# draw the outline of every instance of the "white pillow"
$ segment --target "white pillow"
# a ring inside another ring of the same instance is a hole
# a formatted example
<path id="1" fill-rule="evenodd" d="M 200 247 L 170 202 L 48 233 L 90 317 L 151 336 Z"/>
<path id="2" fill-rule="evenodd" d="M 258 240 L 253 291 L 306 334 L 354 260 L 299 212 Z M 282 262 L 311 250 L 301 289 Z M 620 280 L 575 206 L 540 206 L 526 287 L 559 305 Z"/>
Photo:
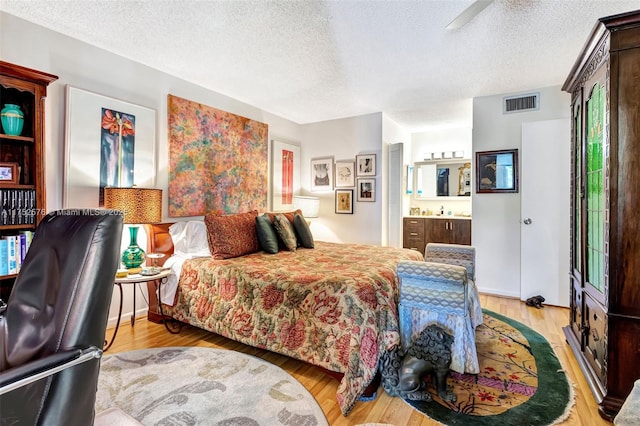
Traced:
<path id="1" fill-rule="evenodd" d="M 174 245 L 174 254 L 180 256 L 189 258 L 196 257 L 207 257 L 211 256 L 208 243 L 206 226 L 204 221 L 190 221 L 186 222 L 176 222 L 169 227 L 169 231 Z"/>
<path id="2" fill-rule="evenodd" d="M 189 252 L 189 247 L 187 235 L 187 222 L 176 222 L 169 227 L 169 232 L 173 241 L 174 251 L 175 254 L 181 256 L 187 256 Z"/>
<path id="3" fill-rule="evenodd" d="M 188 253 L 194 257 L 210 257 L 211 255 L 208 242 L 206 225 L 205 225 L 204 221 L 189 221 L 186 226 L 186 230 L 188 245 Z"/>

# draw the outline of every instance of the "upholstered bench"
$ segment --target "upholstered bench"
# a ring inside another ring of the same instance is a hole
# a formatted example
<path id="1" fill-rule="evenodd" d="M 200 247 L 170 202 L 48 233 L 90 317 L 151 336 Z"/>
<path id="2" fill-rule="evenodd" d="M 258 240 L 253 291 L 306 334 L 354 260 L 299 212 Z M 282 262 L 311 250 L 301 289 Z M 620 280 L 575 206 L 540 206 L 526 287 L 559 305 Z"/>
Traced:
<path id="1" fill-rule="evenodd" d="M 466 245 L 449 244 L 439 243 L 428 243 L 425 249 L 425 262 L 441 263 L 465 267 L 467 271 L 468 283 L 467 288 L 468 294 L 467 294 L 471 316 L 472 325 L 474 329 L 479 325 L 483 323 L 483 316 L 477 287 L 475 283 L 476 279 L 475 272 L 475 247 Z"/>
<path id="2" fill-rule="evenodd" d="M 413 261 L 402 261 L 398 263 L 397 272 L 400 281 L 399 316 L 401 343 L 405 351 L 427 325 L 435 323 L 454 337 L 451 352 L 452 357 L 450 369 L 460 373 L 479 374 L 479 366 L 475 342 L 475 330 L 468 288 L 469 282 L 466 269 L 461 266 L 440 263 Z"/>

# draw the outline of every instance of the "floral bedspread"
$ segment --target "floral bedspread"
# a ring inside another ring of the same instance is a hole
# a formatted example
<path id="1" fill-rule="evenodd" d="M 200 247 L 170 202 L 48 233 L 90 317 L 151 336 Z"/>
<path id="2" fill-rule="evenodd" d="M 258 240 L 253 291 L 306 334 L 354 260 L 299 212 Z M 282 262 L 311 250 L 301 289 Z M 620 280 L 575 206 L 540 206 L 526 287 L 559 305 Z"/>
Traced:
<path id="1" fill-rule="evenodd" d="M 317 242 L 314 249 L 299 248 L 296 252 L 282 251 L 275 255 L 262 252 L 225 260 L 198 258 L 185 261 L 180 277 L 176 304 L 172 307 L 164 306 L 165 312 L 179 320 L 246 344 L 296 358 L 344 374 L 336 396 L 342 412 L 346 416 L 374 377 L 380 355 L 399 344 L 399 328 L 397 311 L 398 289 L 396 266 L 399 260 L 422 260 L 421 254 L 414 250 L 364 245 Z"/>

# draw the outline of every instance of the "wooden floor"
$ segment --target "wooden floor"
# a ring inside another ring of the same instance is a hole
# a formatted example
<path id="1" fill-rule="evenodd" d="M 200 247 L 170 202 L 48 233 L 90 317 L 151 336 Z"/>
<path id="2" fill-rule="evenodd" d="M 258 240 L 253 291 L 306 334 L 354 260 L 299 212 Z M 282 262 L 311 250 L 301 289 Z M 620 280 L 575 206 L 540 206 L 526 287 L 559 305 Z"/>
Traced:
<path id="1" fill-rule="evenodd" d="M 371 402 L 358 402 L 349 416 L 343 418 L 336 401 L 335 396 L 338 384 L 337 380 L 329 377 L 317 368 L 293 359 L 243 345 L 213 334 L 188 326 L 183 328 L 180 334 L 175 335 L 168 333 L 163 325 L 151 323 L 142 318 L 137 320 L 134 327 L 127 323 L 121 324 L 116 340 L 106 355 L 119 352 L 152 347 L 175 346 L 195 346 L 223 348 L 242 352 L 257 356 L 281 367 L 303 384 L 313 395 L 323 409 L 330 425 L 355 425 L 361 423 L 389 423 L 397 426 L 412 425 L 433 425 L 438 424 L 412 408 L 400 399 L 388 397 L 381 387 L 376 400 Z M 541 309 L 529 307 L 519 300 L 481 295 L 481 302 L 483 307 L 522 322 L 545 336 L 554 349 L 574 386 L 576 403 L 564 425 L 612 425 L 598 416 L 597 405 L 566 342 L 561 328 L 568 323 L 568 309 L 548 306 Z M 111 337 L 112 329 L 107 331 L 107 337 Z"/>

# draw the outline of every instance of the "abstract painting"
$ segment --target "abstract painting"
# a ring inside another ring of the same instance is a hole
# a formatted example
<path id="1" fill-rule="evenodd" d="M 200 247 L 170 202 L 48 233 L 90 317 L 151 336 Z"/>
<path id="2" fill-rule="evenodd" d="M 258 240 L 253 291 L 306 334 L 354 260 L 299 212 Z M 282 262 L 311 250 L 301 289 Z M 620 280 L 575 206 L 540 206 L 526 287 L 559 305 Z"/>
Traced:
<path id="1" fill-rule="evenodd" d="M 266 210 L 267 205 L 268 163 L 268 125 L 257 121 L 172 95 L 168 95 L 169 180 L 168 189 L 168 208 L 170 217 L 200 216 L 208 213 L 225 214 L 244 212 L 256 209 L 260 211 Z"/>
<path id="2" fill-rule="evenodd" d="M 272 140 L 272 205 L 271 209 L 274 211 L 281 211 L 293 209 L 293 196 L 299 192 L 300 186 L 300 146 L 294 144 L 276 140 Z"/>

